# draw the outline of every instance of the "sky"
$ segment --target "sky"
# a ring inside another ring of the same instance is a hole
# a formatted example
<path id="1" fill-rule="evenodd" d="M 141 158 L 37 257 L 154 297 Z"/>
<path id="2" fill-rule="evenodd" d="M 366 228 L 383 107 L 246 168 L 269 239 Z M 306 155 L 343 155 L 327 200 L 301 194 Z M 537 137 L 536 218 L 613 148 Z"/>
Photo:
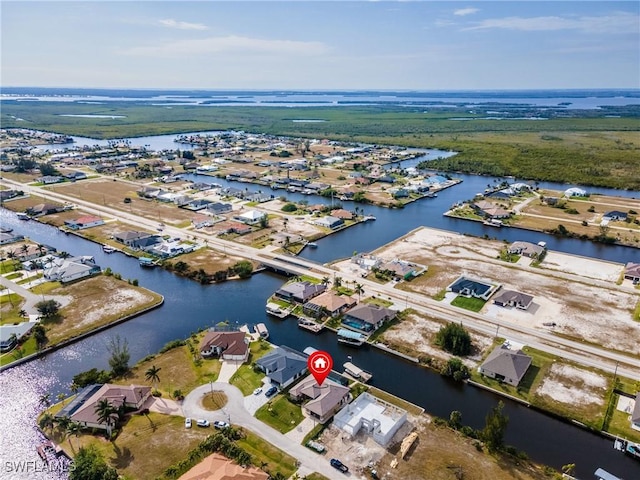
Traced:
<path id="1" fill-rule="evenodd" d="M 439 1 L 135 1 L 0 1 L 1 48 L 0 86 L 36 86 L 45 87 L 300 90 L 467 90 L 573 88 L 640 88 L 640 2 L 636 1 Z"/>

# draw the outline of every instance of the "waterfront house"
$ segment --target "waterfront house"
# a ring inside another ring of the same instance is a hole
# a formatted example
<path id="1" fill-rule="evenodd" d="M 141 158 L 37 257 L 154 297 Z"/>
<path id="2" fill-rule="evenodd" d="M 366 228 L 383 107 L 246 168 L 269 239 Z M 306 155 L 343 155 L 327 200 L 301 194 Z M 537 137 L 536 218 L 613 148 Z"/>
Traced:
<path id="1" fill-rule="evenodd" d="M 249 352 L 248 339 L 243 332 L 230 332 L 208 331 L 201 342 L 199 349 L 201 355 L 205 357 L 216 356 L 224 360 L 229 361 L 244 362 L 247 360 Z"/>
<path id="2" fill-rule="evenodd" d="M 352 402 L 346 406 L 335 415 L 333 424 L 354 438 L 362 430 L 368 435 L 372 437 L 375 442 L 383 446 L 389 445 L 394 435 L 402 426 L 406 422 L 407 416 L 406 410 L 397 407 L 374 396 L 367 392 L 363 392 Z"/>
<path id="3" fill-rule="evenodd" d="M 341 385 L 327 378 L 320 387 L 314 377 L 309 375 L 290 389 L 289 394 L 292 399 L 299 402 L 309 400 L 302 407 L 307 416 L 323 424 L 330 420 L 335 413 L 348 403 L 350 396 L 350 392 L 348 387 Z"/>
<path id="4" fill-rule="evenodd" d="M 23 337 L 28 334 L 31 330 L 38 322 L 34 321 L 29 321 L 11 325 L 0 325 L 0 352 L 7 352 L 14 348 Z"/>
<path id="5" fill-rule="evenodd" d="M 498 305 L 504 307 L 514 307 L 520 309 L 527 310 L 530 306 L 534 297 L 517 291 L 509 290 L 503 290 L 493 298 L 493 302 Z"/>
<path id="6" fill-rule="evenodd" d="M 526 373 L 532 362 L 532 358 L 528 356 L 519 350 L 515 351 L 511 350 L 503 344 L 494 349 L 478 369 L 481 374 L 497 380 L 517 387 L 520 382 Z"/>
<path id="7" fill-rule="evenodd" d="M 624 274 L 624 278 L 630 280 L 635 284 L 640 282 L 640 263 L 628 262 L 625 267 Z"/>
<path id="8" fill-rule="evenodd" d="M 137 410 L 141 409 L 151 394 L 151 387 L 139 385 L 131 385 L 127 386 L 111 384 L 94 384 L 86 387 L 77 394 L 75 398 L 60 410 L 54 417 L 59 418 L 67 417 L 73 422 L 77 423 L 84 428 L 93 428 L 107 430 L 107 425 L 98 421 L 99 416 L 96 411 L 96 407 L 101 400 L 107 400 L 111 406 L 117 410 L 121 409 Z"/>
<path id="9" fill-rule="evenodd" d="M 332 317 L 336 316 L 342 313 L 346 310 L 356 305 L 357 301 L 352 297 L 338 294 L 333 291 L 327 291 L 320 294 L 303 305 L 303 311 L 304 313 L 313 317 L 319 318 L 327 314 Z"/>
<path id="10" fill-rule="evenodd" d="M 205 458 L 177 479 L 180 480 L 268 480 L 271 478 L 269 474 L 253 466 L 242 466 L 218 453 L 213 453 Z"/>
<path id="11" fill-rule="evenodd" d="M 28 214 L 35 217 L 39 216 L 43 216 L 51 214 L 58 213 L 64 210 L 64 208 L 62 205 L 49 203 L 41 203 L 43 204 L 38 204 L 26 210 Z"/>
<path id="12" fill-rule="evenodd" d="M 635 402 L 635 406 L 633 411 L 631 415 L 631 424 L 632 428 L 639 430 L 640 430 L 640 392 L 636 394 Z"/>
<path id="13" fill-rule="evenodd" d="M 545 247 L 528 242 L 522 241 L 516 241 L 509 246 L 507 250 L 509 254 L 514 254 L 526 256 L 530 258 L 539 258 L 545 250 Z"/>
<path id="14" fill-rule="evenodd" d="M 322 217 L 314 221 L 316 225 L 334 230 L 344 225 L 344 220 L 329 215 Z"/>
<path id="15" fill-rule="evenodd" d="M 134 240 L 129 245 L 132 249 L 137 250 L 142 250 L 146 251 L 153 248 L 157 245 L 163 242 L 162 236 L 157 235 L 147 235 L 147 236 Z"/>
<path id="16" fill-rule="evenodd" d="M 491 202 L 486 201 L 482 201 L 476 202 L 471 205 L 479 214 L 485 217 L 490 218 L 495 218 L 499 219 L 504 218 L 508 218 L 511 214 L 511 212 Z"/>
<path id="17" fill-rule="evenodd" d="M 3 202 L 19 196 L 21 195 L 21 192 L 14 190 L 3 190 L 1 191 L 0 192 L 0 203 L 4 203 Z"/>
<path id="18" fill-rule="evenodd" d="M 103 219 L 99 217 L 91 215 L 85 215 L 87 216 L 82 216 L 74 220 L 69 220 L 64 222 L 69 228 L 73 230 L 77 230 L 89 228 L 96 226 L 102 225 L 105 223 Z"/>
<path id="19" fill-rule="evenodd" d="M 584 190 L 580 188 L 574 187 L 568 189 L 564 191 L 564 196 L 568 198 L 575 197 L 584 197 L 588 196 L 587 192 Z"/>
<path id="20" fill-rule="evenodd" d="M 113 239 L 127 246 L 132 246 L 133 242 L 151 236 L 151 234 L 145 232 L 133 231 L 124 231 L 120 232 L 113 233 Z"/>
<path id="21" fill-rule="evenodd" d="M 326 290 L 326 286 L 322 284 L 313 284 L 307 281 L 303 281 L 299 282 L 295 282 L 287 284 L 282 287 L 275 292 L 274 296 L 290 302 L 294 301 L 300 303 L 304 303 L 320 294 Z"/>
<path id="22" fill-rule="evenodd" d="M 4 245 L 17 242 L 23 240 L 24 240 L 24 236 L 22 235 L 15 234 L 11 232 L 0 232 L 0 245 Z"/>
<path id="23" fill-rule="evenodd" d="M 60 259 L 50 268 L 44 270 L 43 274 L 44 278 L 50 281 L 59 281 L 62 283 L 67 283 L 89 277 L 101 273 L 100 267 L 94 263 L 93 257 L 89 256 L 80 256 L 64 259 Z"/>
<path id="24" fill-rule="evenodd" d="M 280 346 L 263 356 L 255 362 L 256 367 L 265 373 L 272 384 L 284 389 L 307 372 L 307 358 L 295 351 L 285 346 Z"/>
<path id="25" fill-rule="evenodd" d="M 330 212 L 330 215 L 334 217 L 339 218 L 343 220 L 352 220 L 354 216 L 353 212 L 343 209 L 335 209 Z"/>
<path id="26" fill-rule="evenodd" d="M 416 265 L 409 262 L 397 259 L 392 260 L 384 262 L 378 268 L 382 271 L 391 272 L 396 280 L 404 279 L 409 280 L 418 275 L 423 269 L 417 267 Z"/>
<path id="27" fill-rule="evenodd" d="M 347 327 L 364 332 L 369 334 L 382 326 L 386 322 L 394 318 L 397 312 L 394 310 L 373 304 L 361 303 L 346 312 L 342 320 L 342 324 Z"/>

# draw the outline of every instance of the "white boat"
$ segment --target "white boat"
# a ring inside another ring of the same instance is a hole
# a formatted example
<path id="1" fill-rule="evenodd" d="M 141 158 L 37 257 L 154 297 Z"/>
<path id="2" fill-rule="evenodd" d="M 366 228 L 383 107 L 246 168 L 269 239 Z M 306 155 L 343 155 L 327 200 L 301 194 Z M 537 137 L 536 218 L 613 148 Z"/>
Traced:
<path id="1" fill-rule="evenodd" d="M 111 254 L 109 253 L 113 253 L 117 250 L 113 247 L 108 245 L 103 245 L 103 249 L 104 253 Z"/>
<path id="2" fill-rule="evenodd" d="M 284 310 L 277 304 L 272 302 L 268 302 L 266 305 L 266 312 L 271 315 L 275 316 L 279 318 L 284 318 L 289 315 L 290 312 L 288 310 Z"/>
<path id="3" fill-rule="evenodd" d="M 269 337 L 269 333 L 267 328 L 265 324 L 263 323 L 259 323 L 254 327 L 255 331 L 261 338 L 266 339 Z"/>
<path id="4" fill-rule="evenodd" d="M 23 220 L 30 220 L 31 217 L 27 214 L 23 212 L 17 212 L 16 215 L 18 219 Z"/>
<path id="5" fill-rule="evenodd" d="M 376 217 L 371 215 L 366 215 L 368 216 L 364 216 L 362 220 L 363 222 L 370 221 L 375 221 L 376 219 Z"/>
<path id="6" fill-rule="evenodd" d="M 306 246 L 313 248 L 317 248 L 318 245 L 314 242 L 307 242 Z"/>

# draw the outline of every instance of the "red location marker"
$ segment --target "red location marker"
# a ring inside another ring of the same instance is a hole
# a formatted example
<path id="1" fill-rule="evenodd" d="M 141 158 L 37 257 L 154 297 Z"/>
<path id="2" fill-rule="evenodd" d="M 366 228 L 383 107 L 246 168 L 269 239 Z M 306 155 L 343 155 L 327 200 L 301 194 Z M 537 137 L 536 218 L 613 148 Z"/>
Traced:
<path id="1" fill-rule="evenodd" d="M 320 387 L 331 371 L 333 366 L 333 361 L 331 356 L 327 352 L 321 351 L 316 351 L 309 356 L 307 364 L 308 365 L 308 369 L 316 380 Z"/>

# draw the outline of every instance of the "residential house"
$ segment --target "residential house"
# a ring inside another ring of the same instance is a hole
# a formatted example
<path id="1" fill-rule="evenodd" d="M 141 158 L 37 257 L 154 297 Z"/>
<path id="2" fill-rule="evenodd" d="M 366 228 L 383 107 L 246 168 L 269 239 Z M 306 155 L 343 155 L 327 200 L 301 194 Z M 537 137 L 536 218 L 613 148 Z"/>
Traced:
<path id="1" fill-rule="evenodd" d="M 410 191 L 405 188 L 399 188 L 395 189 L 390 189 L 389 192 L 395 199 L 404 198 L 408 198 L 409 196 L 409 192 Z"/>
<path id="2" fill-rule="evenodd" d="M 0 325 L 0 352 L 4 352 L 9 351 L 14 348 L 23 337 L 28 334 L 31 330 L 38 322 L 34 321 L 29 321 L 25 322 L 21 322 L 17 324 L 9 325 Z"/>
<path id="3" fill-rule="evenodd" d="M 322 217 L 314 221 L 316 225 L 334 230 L 344 225 L 344 220 L 329 215 Z"/>
<path id="4" fill-rule="evenodd" d="M 532 362 L 532 358 L 528 356 L 519 350 L 514 351 L 503 345 L 495 348 L 481 365 L 478 370 L 483 375 L 517 387 L 520 382 L 526 373 Z"/>
<path id="5" fill-rule="evenodd" d="M 234 233 L 240 235 L 244 235 L 252 232 L 251 227 L 242 223 L 238 222 L 228 221 L 223 221 L 215 225 L 216 234 Z"/>
<path id="6" fill-rule="evenodd" d="M 522 293 L 517 291 L 511 290 L 503 290 L 492 299 L 494 303 L 503 307 L 513 307 L 524 310 L 527 310 L 530 306 L 533 300 L 533 296 Z"/>
<path id="7" fill-rule="evenodd" d="M 511 212 L 491 202 L 485 201 L 479 201 L 471 205 L 478 213 L 486 217 L 499 219 L 504 218 L 508 218 L 511 214 Z"/>
<path id="8" fill-rule="evenodd" d="M 232 204 L 226 203 L 214 202 L 216 203 L 211 203 L 206 206 L 207 212 L 217 215 L 227 213 L 232 211 Z"/>
<path id="9" fill-rule="evenodd" d="M 516 241 L 509 246 L 507 250 L 509 254 L 514 254 L 526 256 L 532 258 L 539 258 L 545 250 L 543 246 L 523 241 Z"/>
<path id="10" fill-rule="evenodd" d="M 208 200 L 204 199 L 196 199 L 182 205 L 179 207 L 194 211 L 198 211 L 207 208 L 207 206 L 211 204 L 212 202 Z"/>
<path id="11" fill-rule="evenodd" d="M 213 453 L 205 458 L 177 479 L 180 480 L 268 480 L 271 478 L 269 474 L 253 466 L 242 466 L 218 453 Z"/>
<path id="12" fill-rule="evenodd" d="M 261 357 L 255 363 L 258 368 L 265 373 L 272 383 L 280 388 L 285 388 L 287 387 L 307 372 L 307 358 L 294 350 L 285 346 L 281 346 Z"/>
<path id="13" fill-rule="evenodd" d="M 268 216 L 266 213 L 255 210 L 250 210 L 234 217 L 234 221 L 235 220 L 239 221 L 248 225 L 254 225 L 259 223 Z"/>
<path id="14" fill-rule="evenodd" d="M 34 206 L 26 210 L 28 214 L 34 216 L 42 216 L 51 214 L 58 213 L 64 210 L 64 208 L 62 205 L 47 203 L 43 203 Z"/>
<path id="15" fill-rule="evenodd" d="M 156 198 L 160 193 L 161 195 L 162 191 L 160 188 L 154 187 L 145 186 L 140 189 L 141 190 L 136 191 L 137 195 L 142 198 Z"/>
<path id="16" fill-rule="evenodd" d="M 309 375 L 290 389 L 289 394 L 294 401 L 303 401 L 308 400 L 302 407 L 307 416 L 323 424 L 330 420 L 336 412 L 349 402 L 350 396 L 350 391 L 348 387 L 339 384 L 327 378 L 320 387 L 313 376 Z"/>
<path id="17" fill-rule="evenodd" d="M 59 281 L 62 283 L 67 283 L 98 274 L 101 272 L 100 267 L 94 263 L 93 257 L 87 256 L 81 256 L 64 259 L 60 259 L 53 267 L 44 270 L 43 275 L 45 279 L 52 281 Z"/>
<path id="18" fill-rule="evenodd" d="M 202 356 L 206 357 L 215 356 L 227 361 L 245 362 L 249 354 L 249 342 L 244 332 L 230 332 L 208 331 L 201 342 L 199 349 Z"/>
<path id="19" fill-rule="evenodd" d="M 604 220 L 606 219 L 610 221 L 626 221 L 629 215 L 625 212 L 619 211 L 614 211 L 605 212 L 602 218 Z"/>
<path id="20" fill-rule="evenodd" d="M 286 246 L 292 244 L 301 243 L 305 241 L 304 237 L 296 234 L 284 232 L 276 232 L 271 235 L 272 244 L 279 246 Z"/>
<path id="21" fill-rule="evenodd" d="M 149 235 L 132 241 L 129 246 L 135 250 L 142 250 L 146 251 L 153 248 L 159 244 L 163 241 L 162 237 L 158 235 Z"/>
<path id="22" fill-rule="evenodd" d="M 358 253 L 351 258 L 352 262 L 357 264 L 363 269 L 367 270 L 371 270 L 375 268 L 379 268 L 382 262 L 381 260 L 373 255 L 365 253 Z"/>
<path id="23" fill-rule="evenodd" d="M 361 303 L 346 312 L 342 320 L 342 324 L 347 327 L 355 329 L 363 332 L 369 334 L 381 327 L 386 322 L 396 317 L 397 311 L 374 304 Z"/>
<path id="24" fill-rule="evenodd" d="M 332 291 L 326 291 L 311 299 L 303 305 L 303 312 L 308 315 L 318 318 L 322 317 L 325 313 L 332 317 L 342 314 L 346 310 L 356 305 L 357 301 L 352 297 L 344 295 L 340 295 Z"/>
<path id="25" fill-rule="evenodd" d="M 96 411 L 96 407 L 101 400 L 107 400 L 112 407 L 116 409 L 122 408 L 133 410 L 140 410 L 151 395 L 151 387 L 139 385 L 131 385 L 127 386 L 110 384 L 95 384 L 86 387 L 77 394 L 75 398 L 59 411 L 55 414 L 55 418 L 60 418 L 67 417 L 72 421 L 77 423 L 82 427 L 86 428 L 107 429 L 106 423 L 102 423 L 98 420 L 99 416 Z"/>
<path id="26" fill-rule="evenodd" d="M 450 291 L 466 297 L 480 298 L 484 300 L 488 300 L 498 287 L 498 285 L 494 285 L 488 282 L 464 276 L 460 276 L 459 278 L 447 287 L 447 291 Z"/>
<path id="27" fill-rule="evenodd" d="M 134 242 L 141 239 L 146 238 L 151 236 L 151 234 L 145 232 L 133 231 L 124 231 L 120 232 L 113 233 L 113 239 L 127 246 L 131 247 Z"/>
<path id="28" fill-rule="evenodd" d="M 24 236 L 22 235 L 18 235 L 11 232 L 0 232 L 0 245 L 3 245 L 17 242 L 18 241 L 24 240 Z"/>
<path id="29" fill-rule="evenodd" d="M 416 265 L 409 262 L 397 259 L 385 262 L 380 264 L 378 268 L 383 271 L 392 272 L 396 280 L 404 279 L 408 280 L 419 274 L 419 269 Z"/>
<path id="30" fill-rule="evenodd" d="M 568 198 L 573 197 L 584 197 L 588 196 L 588 193 L 584 190 L 580 188 L 574 187 L 568 189 L 564 191 L 564 196 Z"/>
<path id="31" fill-rule="evenodd" d="M 64 181 L 64 177 L 60 176 L 55 176 L 50 175 L 46 176 L 43 176 L 36 179 L 37 182 L 44 184 L 52 184 L 59 183 L 63 181 Z"/>
<path id="32" fill-rule="evenodd" d="M 624 278 L 630 280 L 635 283 L 633 284 L 640 283 L 640 263 L 628 262 L 625 267 L 624 274 Z"/>
<path id="33" fill-rule="evenodd" d="M 352 220 L 354 217 L 354 213 L 344 209 L 335 209 L 330 212 L 330 216 L 338 218 L 344 220 Z"/>
<path id="34" fill-rule="evenodd" d="M 204 191 L 212 189 L 214 186 L 214 184 L 212 184 L 204 182 L 197 182 L 192 184 L 191 188 L 194 190 L 200 191 Z"/>
<path id="35" fill-rule="evenodd" d="M 66 174 L 65 173 L 65 178 L 73 182 L 84 179 L 88 178 L 86 174 L 86 173 L 79 171 L 73 171 Z"/>
<path id="36" fill-rule="evenodd" d="M 374 396 L 367 392 L 363 392 L 352 402 L 339 411 L 334 417 L 334 425 L 353 437 L 362 431 L 372 437 L 375 442 L 383 446 L 388 445 L 396 433 L 406 421 L 407 415 L 406 411 Z"/>
<path id="37" fill-rule="evenodd" d="M 197 215 L 192 218 L 192 224 L 195 229 L 199 229 L 212 226 L 215 222 L 213 218 L 211 216 L 203 215 Z"/>
<path id="38" fill-rule="evenodd" d="M 74 220 L 69 220 L 64 222 L 69 228 L 73 230 L 77 230 L 89 228 L 96 226 L 102 225 L 105 223 L 103 219 L 99 217 L 91 215 L 87 215 L 78 218 Z"/>
<path id="39" fill-rule="evenodd" d="M 33 244 L 23 244 L 19 249 L 17 246 L 13 249 L 16 255 L 16 258 L 22 262 L 27 262 L 27 261 L 36 259 L 43 256 L 46 252 L 51 251 L 52 247 L 47 247 L 43 245 Z M 24 245 L 28 245 L 25 250 Z"/>
<path id="40" fill-rule="evenodd" d="M 636 394 L 635 402 L 635 406 L 632 412 L 631 417 L 631 424 L 632 428 L 639 430 L 640 430 L 640 392 Z"/>
<path id="41" fill-rule="evenodd" d="M 275 296 L 290 302 L 294 301 L 300 303 L 306 303 L 312 298 L 320 294 L 326 290 L 326 286 L 322 284 L 313 284 L 307 281 L 302 281 L 298 282 L 290 283 L 283 286 L 274 293 Z"/>
<path id="42" fill-rule="evenodd" d="M 0 203 L 11 199 L 17 197 L 21 195 L 21 193 L 15 190 L 4 190 L 0 191 Z"/>

